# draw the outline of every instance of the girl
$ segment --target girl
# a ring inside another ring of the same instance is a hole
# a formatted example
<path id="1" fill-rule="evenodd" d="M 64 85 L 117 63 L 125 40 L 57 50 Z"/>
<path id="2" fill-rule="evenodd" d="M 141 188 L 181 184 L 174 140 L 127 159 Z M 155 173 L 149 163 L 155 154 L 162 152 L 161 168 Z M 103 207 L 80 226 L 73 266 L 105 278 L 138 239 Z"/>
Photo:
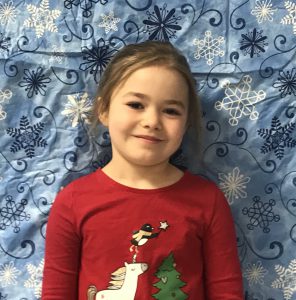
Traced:
<path id="1" fill-rule="evenodd" d="M 195 89 L 195 83 L 185 58 L 170 43 L 150 42 L 126 46 L 113 58 L 100 81 L 97 99 L 94 108 L 95 118 L 108 127 L 112 144 L 112 159 L 105 167 L 74 181 L 60 192 L 52 207 L 47 229 L 45 263 L 42 300 L 99 300 L 149 300 L 153 299 L 168 300 L 174 299 L 211 300 L 243 300 L 241 275 L 237 253 L 235 233 L 230 210 L 223 195 L 213 183 L 175 167 L 170 162 L 170 157 L 178 150 L 185 132 L 191 126 L 200 136 L 200 108 Z"/>

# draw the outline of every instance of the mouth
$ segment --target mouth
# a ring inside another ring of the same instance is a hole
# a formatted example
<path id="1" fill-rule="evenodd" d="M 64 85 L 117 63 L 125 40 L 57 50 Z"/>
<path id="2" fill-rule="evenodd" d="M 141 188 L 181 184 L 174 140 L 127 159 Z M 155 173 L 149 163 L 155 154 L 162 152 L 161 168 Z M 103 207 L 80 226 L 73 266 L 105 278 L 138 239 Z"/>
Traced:
<path id="1" fill-rule="evenodd" d="M 161 142 L 162 140 L 153 136 L 142 135 L 138 135 L 134 137 L 142 139 L 152 142 Z"/>

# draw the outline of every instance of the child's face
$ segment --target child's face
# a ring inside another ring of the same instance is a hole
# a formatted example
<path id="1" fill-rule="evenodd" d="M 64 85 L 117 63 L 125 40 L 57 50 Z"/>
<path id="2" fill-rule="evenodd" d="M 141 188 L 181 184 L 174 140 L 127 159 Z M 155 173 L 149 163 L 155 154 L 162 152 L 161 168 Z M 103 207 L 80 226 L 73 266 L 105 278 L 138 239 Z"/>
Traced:
<path id="1" fill-rule="evenodd" d="M 151 166 L 164 163 L 168 163 L 169 158 L 179 147 L 186 129 L 186 125 L 188 112 L 188 87 L 184 78 L 177 71 L 163 67 L 152 66 L 139 69 L 132 73 L 124 83 L 118 88 L 114 92 L 111 97 L 109 111 L 100 118 L 102 123 L 109 128 L 112 145 L 112 161 L 123 166 L 127 163 L 134 165 Z"/>

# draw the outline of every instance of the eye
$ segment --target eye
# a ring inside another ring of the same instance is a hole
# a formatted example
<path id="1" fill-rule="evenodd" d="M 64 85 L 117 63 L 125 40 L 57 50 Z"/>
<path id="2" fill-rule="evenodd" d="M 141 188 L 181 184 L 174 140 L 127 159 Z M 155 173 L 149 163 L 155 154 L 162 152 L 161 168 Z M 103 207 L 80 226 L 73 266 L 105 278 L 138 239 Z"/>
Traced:
<path id="1" fill-rule="evenodd" d="M 137 110 L 138 109 L 142 109 L 144 106 L 139 102 L 130 102 L 126 104 L 128 105 L 128 106 L 132 108 Z"/>
<path id="2" fill-rule="evenodd" d="M 182 114 L 177 110 L 172 108 L 168 108 L 164 110 L 164 112 L 170 115 L 173 115 L 178 116 Z"/>

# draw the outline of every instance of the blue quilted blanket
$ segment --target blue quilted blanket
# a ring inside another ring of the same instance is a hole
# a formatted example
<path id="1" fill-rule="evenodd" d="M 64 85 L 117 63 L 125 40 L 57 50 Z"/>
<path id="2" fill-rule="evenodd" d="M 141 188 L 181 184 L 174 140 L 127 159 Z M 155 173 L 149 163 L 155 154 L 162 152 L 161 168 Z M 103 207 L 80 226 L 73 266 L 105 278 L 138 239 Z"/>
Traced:
<path id="1" fill-rule="evenodd" d="M 183 149 L 175 159 L 175 163 L 188 167 L 192 172 L 214 180 L 225 194 L 232 210 L 236 225 L 238 247 L 244 281 L 246 300 L 296 300 L 296 192 L 296 158 L 294 154 L 296 143 L 295 117 L 296 107 L 296 2 L 273 0 L 239 0 L 235 1 L 195 0 L 179 1 L 127 0 L 0 0 L 0 219 L 0 300 L 40 300 L 46 226 L 50 208 L 58 191 L 69 182 L 106 164 L 110 159 L 110 141 L 105 128 L 100 128 L 98 137 L 89 131 L 90 106 L 94 99 L 96 86 L 104 69 L 112 56 L 126 44 L 150 40 L 166 40 L 178 47 L 188 59 L 197 82 L 197 88 L 202 98 L 204 135 L 201 148 L 202 164 L 189 146 L 190 135 L 184 142 Z"/>

